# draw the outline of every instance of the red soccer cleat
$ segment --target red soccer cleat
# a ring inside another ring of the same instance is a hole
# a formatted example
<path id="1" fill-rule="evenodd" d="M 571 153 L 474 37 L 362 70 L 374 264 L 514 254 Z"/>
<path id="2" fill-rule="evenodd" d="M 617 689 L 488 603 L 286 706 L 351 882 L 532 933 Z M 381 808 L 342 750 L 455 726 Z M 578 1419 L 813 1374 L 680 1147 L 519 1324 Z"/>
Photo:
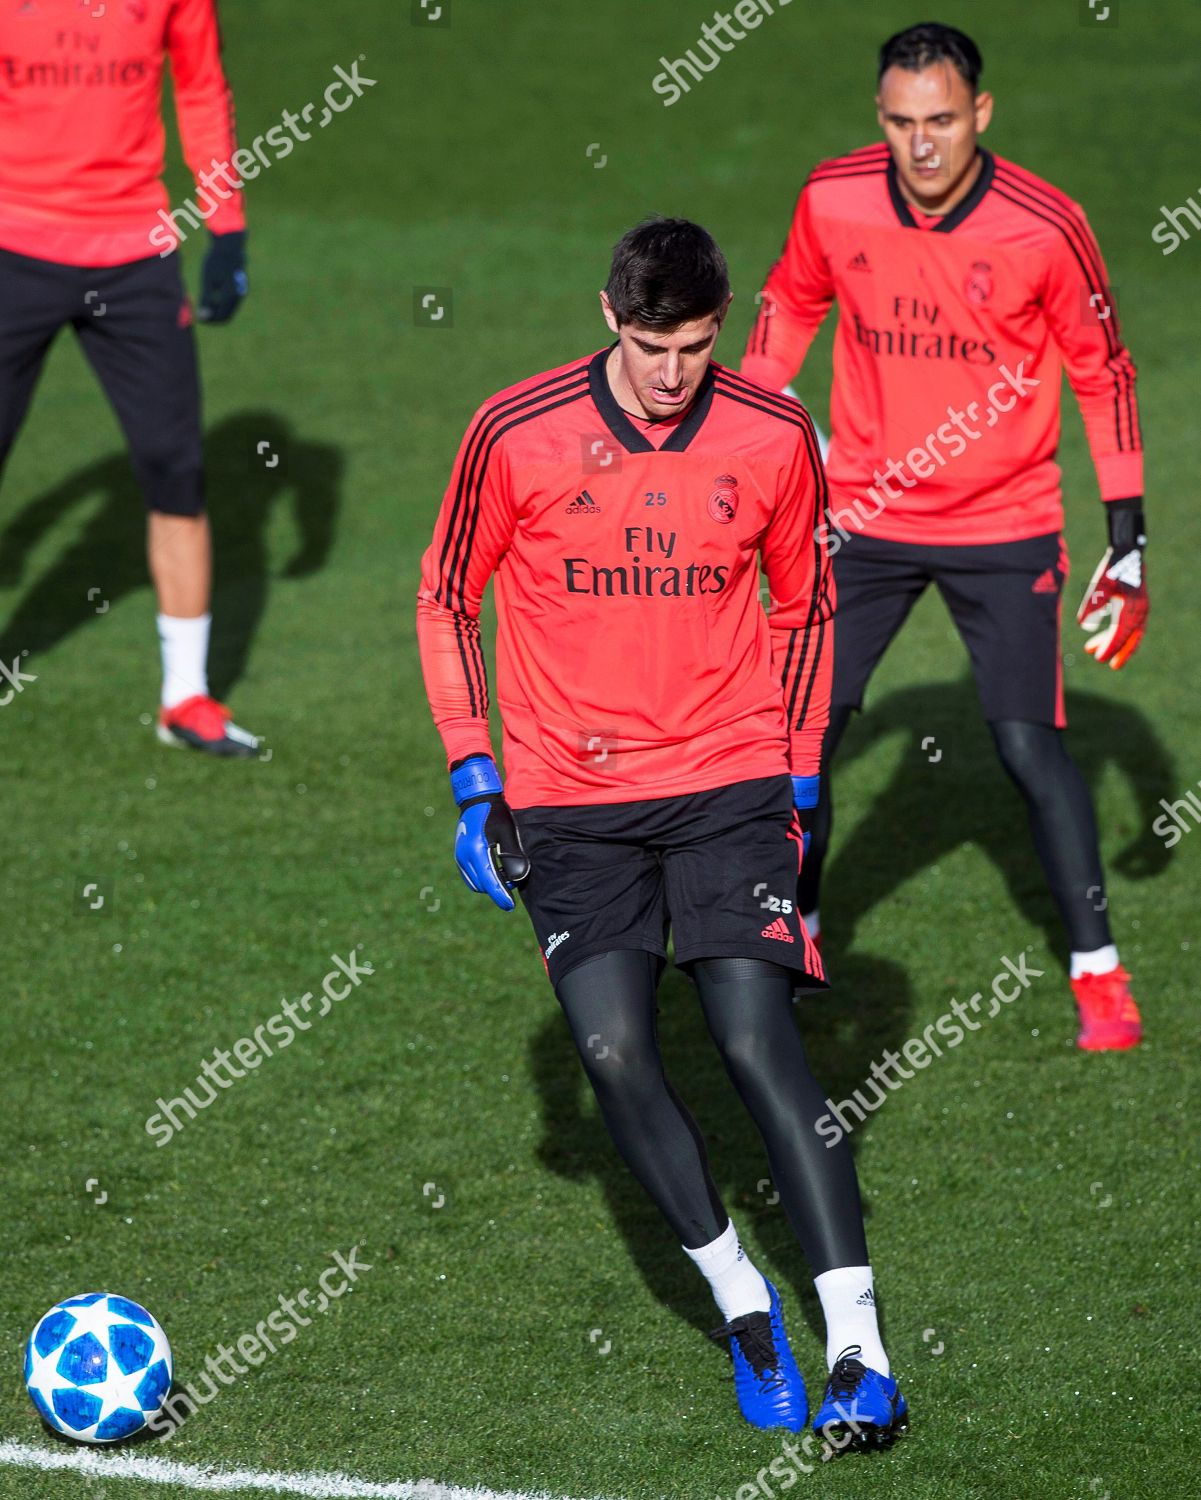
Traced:
<path id="1" fill-rule="evenodd" d="M 1119 965 L 1104 974 L 1086 974 L 1070 981 L 1081 1020 L 1081 1027 L 1077 1039 L 1077 1046 L 1085 1050 L 1124 1050 L 1137 1046 L 1142 1036 L 1140 1013 L 1129 988 L 1130 976 L 1123 966 Z"/>
<path id="2" fill-rule="evenodd" d="M 260 740 L 233 723 L 229 709 L 208 695 L 194 695 L 168 709 L 161 709 L 157 735 L 161 743 L 175 747 L 190 747 L 223 757 L 248 757 L 257 754 Z"/>

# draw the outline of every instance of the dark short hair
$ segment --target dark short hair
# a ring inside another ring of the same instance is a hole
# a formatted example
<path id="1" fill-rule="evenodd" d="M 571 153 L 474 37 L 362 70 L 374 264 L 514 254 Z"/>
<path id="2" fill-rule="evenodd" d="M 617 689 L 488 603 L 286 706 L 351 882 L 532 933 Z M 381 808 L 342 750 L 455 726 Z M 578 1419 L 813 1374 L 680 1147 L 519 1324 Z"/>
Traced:
<path id="1" fill-rule="evenodd" d="M 722 311 L 731 294 L 726 259 L 710 234 L 699 225 L 685 219 L 656 217 L 646 219 L 623 235 L 615 246 L 605 290 L 619 325 L 636 324 L 663 332 Z"/>
<path id="2" fill-rule="evenodd" d="M 961 31 L 943 24 L 931 22 L 914 25 L 890 37 L 880 49 L 878 81 L 890 67 L 897 66 L 909 71 L 918 72 L 936 63 L 946 61 L 952 64 L 974 93 L 983 69 L 981 54 L 975 43 Z"/>

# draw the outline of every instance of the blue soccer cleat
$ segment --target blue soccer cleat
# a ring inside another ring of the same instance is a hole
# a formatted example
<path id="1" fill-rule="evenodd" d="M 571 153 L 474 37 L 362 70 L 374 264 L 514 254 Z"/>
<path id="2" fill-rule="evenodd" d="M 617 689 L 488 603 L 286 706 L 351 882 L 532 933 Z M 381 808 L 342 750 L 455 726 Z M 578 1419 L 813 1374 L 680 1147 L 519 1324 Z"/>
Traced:
<path id="1" fill-rule="evenodd" d="M 813 1421 L 813 1429 L 836 1449 L 867 1449 L 887 1447 L 908 1426 L 907 1405 L 895 1379 L 868 1367 L 857 1357 L 862 1351 L 856 1344 L 845 1349 L 835 1362 L 829 1377 L 823 1402 Z"/>
<path id="2" fill-rule="evenodd" d="M 748 1423 L 760 1429 L 784 1428 L 798 1432 L 804 1429 L 809 1414 L 805 1386 L 792 1354 L 784 1327 L 778 1293 L 769 1281 L 770 1312 L 757 1311 L 735 1318 L 709 1335 L 716 1340 L 727 1339 L 734 1369 L 735 1390 L 742 1414 Z"/>

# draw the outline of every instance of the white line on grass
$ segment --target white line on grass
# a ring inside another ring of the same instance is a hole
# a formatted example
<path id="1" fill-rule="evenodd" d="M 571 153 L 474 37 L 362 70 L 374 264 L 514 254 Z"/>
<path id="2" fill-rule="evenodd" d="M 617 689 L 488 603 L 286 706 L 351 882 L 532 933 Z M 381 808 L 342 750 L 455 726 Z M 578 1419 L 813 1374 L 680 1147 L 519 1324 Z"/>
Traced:
<path id="1" fill-rule="evenodd" d="M 271 1494 L 304 1496 L 314 1500 L 552 1500 L 546 1493 L 500 1492 L 481 1487 L 468 1488 L 425 1480 L 377 1483 L 334 1472 L 289 1473 L 243 1469 L 225 1470 L 180 1463 L 172 1460 L 125 1453 L 102 1453 L 87 1449 L 55 1451 L 6 1440 L 0 1442 L 0 1466 L 53 1471 L 71 1471 L 110 1480 L 135 1479 L 185 1490 L 230 1493 L 259 1491 Z"/>

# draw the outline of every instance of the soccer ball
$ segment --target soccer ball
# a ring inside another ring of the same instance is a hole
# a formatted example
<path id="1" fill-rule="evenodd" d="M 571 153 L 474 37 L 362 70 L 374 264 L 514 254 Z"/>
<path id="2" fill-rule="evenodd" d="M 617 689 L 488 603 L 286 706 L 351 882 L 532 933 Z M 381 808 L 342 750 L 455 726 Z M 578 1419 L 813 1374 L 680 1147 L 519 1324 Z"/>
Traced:
<path id="1" fill-rule="evenodd" d="M 136 1434 L 162 1411 L 172 1385 L 172 1356 L 165 1332 L 153 1316 L 138 1303 L 119 1296 L 97 1292 L 68 1298 L 52 1307 L 35 1327 L 26 1345 L 24 1376 L 29 1395 L 42 1418 L 56 1431 L 76 1440 L 97 1444 L 116 1442 Z"/>

